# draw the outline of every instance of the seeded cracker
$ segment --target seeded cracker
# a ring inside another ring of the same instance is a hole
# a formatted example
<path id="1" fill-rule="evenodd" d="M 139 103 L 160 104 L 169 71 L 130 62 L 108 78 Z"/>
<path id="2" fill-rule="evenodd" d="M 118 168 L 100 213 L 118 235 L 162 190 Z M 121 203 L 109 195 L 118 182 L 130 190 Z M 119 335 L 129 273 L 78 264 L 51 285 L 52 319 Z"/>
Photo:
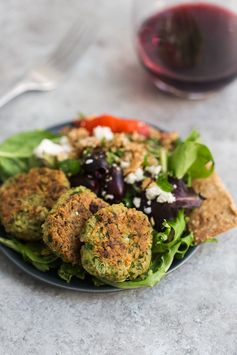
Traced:
<path id="1" fill-rule="evenodd" d="M 190 216 L 189 227 L 191 231 L 193 231 L 195 238 L 195 242 L 198 244 L 210 238 L 212 238 L 237 226 L 237 210 L 231 197 L 220 179 L 215 172 L 211 177 L 194 181 L 193 186 L 196 192 L 201 194 L 205 199 L 200 207 L 193 211 Z"/>

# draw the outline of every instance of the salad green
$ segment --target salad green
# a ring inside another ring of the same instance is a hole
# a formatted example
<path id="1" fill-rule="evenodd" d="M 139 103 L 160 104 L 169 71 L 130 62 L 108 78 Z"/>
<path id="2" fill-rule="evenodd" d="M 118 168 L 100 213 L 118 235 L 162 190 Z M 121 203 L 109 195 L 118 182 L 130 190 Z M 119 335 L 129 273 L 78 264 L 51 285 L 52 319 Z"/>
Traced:
<path id="1" fill-rule="evenodd" d="M 6 179 L 19 173 L 26 172 L 33 167 L 39 166 L 41 163 L 33 154 L 34 149 L 38 146 L 43 139 L 50 139 L 52 140 L 58 137 L 58 135 L 46 130 L 34 130 L 36 131 L 22 132 L 14 135 L 9 138 L 0 144 L 0 180 L 4 181 Z"/>
<path id="2" fill-rule="evenodd" d="M 149 153 L 156 159 L 161 167 L 161 172 L 154 181 L 165 193 L 174 193 L 176 200 L 171 206 L 167 203 L 158 207 L 157 212 L 162 218 L 162 226 L 160 230 L 153 229 L 152 261 L 149 270 L 139 278 L 134 281 L 127 281 L 118 283 L 93 278 L 93 282 L 98 286 L 104 283 L 123 289 L 154 286 L 164 277 L 175 259 L 182 259 L 194 242 L 194 236 L 188 230 L 184 208 L 191 209 L 200 205 L 202 199 L 193 192 L 187 188 L 187 182 L 190 187 L 193 179 L 206 178 L 213 173 L 215 165 L 212 154 L 207 146 L 199 142 L 200 134 L 195 130 L 184 140 L 177 140 L 171 150 L 161 145 L 157 138 L 146 138 L 147 154 L 144 159 L 143 164 L 144 172 L 149 164 Z M 59 135 L 43 130 L 37 130 L 29 132 L 25 132 L 14 135 L 0 145 L 0 180 L 4 181 L 14 175 L 28 171 L 33 167 L 41 166 L 45 163 L 34 156 L 34 149 L 40 144 L 43 139 L 57 140 Z M 83 280 L 87 274 L 81 265 L 73 265 L 65 263 L 48 249 L 43 243 L 39 242 L 26 243 L 18 240 L 11 236 L 0 237 L 0 243 L 22 255 L 23 259 L 31 264 L 40 271 L 44 272 L 55 270 L 60 278 L 69 283 L 73 277 Z M 53 161 L 53 168 L 62 170 L 68 178 L 80 174 L 83 170 L 83 157 L 76 159 L 66 159 L 62 161 Z M 124 195 L 121 201 L 128 207 L 134 207 L 133 200 L 141 191 L 139 184 L 134 183 L 127 187 Z M 110 167 L 118 163 L 124 155 L 123 149 L 106 151 L 106 160 Z M 83 151 L 84 156 L 91 152 L 93 148 L 89 147 Z M 163 218 L 162 211 L 166 211 L 168 218 Z M 174 185 L 177 186 L 174 192 Z M 145 196 L 141 195 L 140 200 Z"/>

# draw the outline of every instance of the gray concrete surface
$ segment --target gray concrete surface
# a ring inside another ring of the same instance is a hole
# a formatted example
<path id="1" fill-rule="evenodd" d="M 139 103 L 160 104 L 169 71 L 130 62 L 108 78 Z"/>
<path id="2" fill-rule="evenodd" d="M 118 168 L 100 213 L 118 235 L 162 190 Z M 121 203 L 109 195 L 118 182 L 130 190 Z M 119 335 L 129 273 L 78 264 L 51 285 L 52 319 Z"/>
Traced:
<path id="1" fill-rule="evenodd" d="M 103 295 L 82 294 L 49 287 L 30 278 L 11 264 L 4 256 L 0 254 L 0 355 L 70 355 L 74 354 L 97 355 L 185 355 L 189 354 L 212 355 L 237 355 L 237 230 L 222 235 L 218 244 L 203 245 L 193 258 L 183 267 L 165 279 L 161 284 L 154 288 Z M 52 125 L 75 117 L 78 112 L 93 113 L 109 112 L 130 117 L 139 117 L 169 129 L 177 129 L 184 135 L 194 127 L 200 130 L 204 139 L 212 149 L 216 158 L 218 171 L 237 202 L 237 81 L 222 92 L 205 101 L 191 102 L 175 99 L 162 95 L 153 88 L 138 63 L 134 52 L 131 21 L 131 1 L 93 0 L 91 4 L 92 18 L 99 13 L 103 18 L 100 28 L 95 28 L 95 42 L 64 82 L 55 91 L 45 94 L 31 93 L 22 97 L 0 110 L 0 140 L 20 130 Z M 33 1 L 29 0 L 0 0 L 1 35 L 0 39 L 1 93 L 23 74 L 25 70 L 45 56 L 77 15 L 86 2 L 74 0 Z"/>

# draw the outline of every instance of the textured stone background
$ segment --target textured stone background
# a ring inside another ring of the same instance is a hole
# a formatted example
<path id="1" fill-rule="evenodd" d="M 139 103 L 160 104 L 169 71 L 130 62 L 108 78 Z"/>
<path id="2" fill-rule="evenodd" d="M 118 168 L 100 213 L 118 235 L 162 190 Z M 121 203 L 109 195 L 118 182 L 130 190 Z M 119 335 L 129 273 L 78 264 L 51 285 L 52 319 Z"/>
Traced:
<path id="1" fill-rule="evenodd" d="M 235 230 L 224 235 L 217 244 L 204 245 L 186 265 L 168 277 L 157 288 L 104 295 L 82 294 L 49 287 L 32 279 L 13 266 L 4 256 L 0 254 L 0 355 L 7 355 L 62 355 L 82 354 L 91 355 L 134 355 L 176 355 L 195 354 L 208 355 L 237 354 L 237 232 Z M 214 152 L 218 170 L 237 202 L 237 142 L 237 83 L 232 84 L 224 91 L 206 101 L 190 102 L 167 97 L 159 93 L 150 84 L 138 63 L 134 52 L 131 22 L 131 0 L 114 1 L 104 0 L 85 1 L 71 0 L 34 1 L 30 0 L 0 0 L 0 22 L 1 26 L 0 47 L 1 82 L 0 93 L 22 76 L 25 70 L 44 58 L 86 3 L 92 12 L 91 20 L 99 14 L 101 18 L 100 28 L 95 28 L 95 42 L 57 90 L 46 94 L 32 93 L 23 96 L 0 110 L 1 139 L 19 130 L 47 126 L 73 118 L 79 112 L 92 113 L 111 112 L 119 115 L 139 117 L 169 129 L 178 129 L 184 136 L 192 127 L 197 127 Z"/>

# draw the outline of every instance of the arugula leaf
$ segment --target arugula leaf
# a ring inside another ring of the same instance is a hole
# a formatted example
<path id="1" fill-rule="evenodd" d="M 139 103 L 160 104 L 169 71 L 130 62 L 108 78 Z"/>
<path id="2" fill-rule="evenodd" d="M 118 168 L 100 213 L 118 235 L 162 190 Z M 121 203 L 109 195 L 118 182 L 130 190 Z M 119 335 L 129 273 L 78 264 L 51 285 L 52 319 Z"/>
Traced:
<path id="1" fill-rule="evenodd" d="M 33 151 L 40 143 L 44 138 L 50 139 L 54 139 L 59 136 L 48 131 L 40 130 L 36 130 L 34 131 L 24 132 L 16 134 L 12 136 L 3 142 L 0 146 L 0 179 L 4 181 L 11 176 L 13 176 L 19 173 L 26 172 L 33 166 L 39 166 L 40 163 L 38 159 L 34 158 Z"/>
<path id="2" fill-rule="evenodd" d="M 149 269 L 148 272 L 143 275 L 139 278 L 133 281 L 127 281 L 119 283 L 113 282 L 109 282 L 106 280 L 101 280 L 101 281 L 116 287 L 124 289 L 128 289 L 144 287 L 152 287 L 158 283 L 163 278 L 170 267 L 175 257 L 182 258 L 187 250 L 192 245 L 193 241 L 193 235 L 191 234 L 183 236 L 186 230 L 186 224 L 184 212 L 180 210 L 176 219 L 172 221 L 165 221 L 163 226 L 164 230 L 162 233 L 158 233 L 154 237 L 153 254 L 154 256 Z"/>
<path id="3" fill-rule="evenodd" d="M 81 168 L 81 161 L 78 159 L 67 159 L 69 160 L 64 160 L 57 163 L 57 167 L 63 171 L 67 176 L 72 176 L 76 175 L 80 172 Z"/>
<path id="4" fill-rule="evenodd" d="M 49 250 L 46 246 L 41 243 L 34 242 L 30 243 L 24 243 L 17 240 L 13 238 L 6 238 L 0 237 L 0 243 L 21 254 L 24 260 L 31 263 L 38 269 L 41 271 L 48 271 L 56 266 L 55 262 L 57 261 L 58 257 Z"/>
<path id="5" fill-rule="evenodd" d="M 169 161 L 169 168 L 178 179 L 182 179 L 186 176 L 190 183 L 193 179 L 202 178 L 206 178 L 210 176 L 213 172 L 215 163 L 212 154 L 207 146 L 203 144 L 197 142 L 199 135 L 197 131 L 193 131 L 184 142 L 182 142 L 178 145 L 170 156 Z"/>
<path id="6" fill-rule="evenodd" d="M 59 269 L 58 270 L 58 274 L 60 278 L 61 278 L 69 284 L 73 276 L 83 280 L 85 277 L 85 271 L 82 267 L 81 265 L 74 265 L 66 263 L 62 263 Z"/>

